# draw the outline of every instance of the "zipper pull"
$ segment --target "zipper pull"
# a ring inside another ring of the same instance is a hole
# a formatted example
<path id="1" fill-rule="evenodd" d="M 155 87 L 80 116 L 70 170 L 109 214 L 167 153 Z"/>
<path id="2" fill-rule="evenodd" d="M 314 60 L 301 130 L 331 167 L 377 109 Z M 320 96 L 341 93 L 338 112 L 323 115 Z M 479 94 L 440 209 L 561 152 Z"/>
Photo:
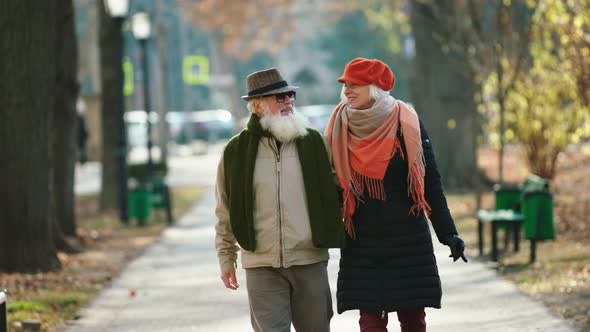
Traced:
<path id="1" fill-rule="evenodd" d="M 385 313 L 386 315 L 385 311 L 382 311 L 381 315 L 381 319 L 385 319 Z"/>

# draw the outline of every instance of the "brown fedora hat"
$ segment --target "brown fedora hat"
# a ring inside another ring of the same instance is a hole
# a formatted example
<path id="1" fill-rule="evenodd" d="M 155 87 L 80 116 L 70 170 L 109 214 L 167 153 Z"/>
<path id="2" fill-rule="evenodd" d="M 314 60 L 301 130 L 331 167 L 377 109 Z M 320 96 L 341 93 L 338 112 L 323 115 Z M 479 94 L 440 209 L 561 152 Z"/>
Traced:
<path id="1" fill-rule="evenodd" d="M 278 69 L 273 67 L 273 68 L 257 71 L 247 76 L 247 80 L 248 94 L 241 98 L 247 101 L 254 98 L 277 94 L 285 92 L 293 91 L 299 87 L 295 86 L 290 86 L 282 76 Z"/>

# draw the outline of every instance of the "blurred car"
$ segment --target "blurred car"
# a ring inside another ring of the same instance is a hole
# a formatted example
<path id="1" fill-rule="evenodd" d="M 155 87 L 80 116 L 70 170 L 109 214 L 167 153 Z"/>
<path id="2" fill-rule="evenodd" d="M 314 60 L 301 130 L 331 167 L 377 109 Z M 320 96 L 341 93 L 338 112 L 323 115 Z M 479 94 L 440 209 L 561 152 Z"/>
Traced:
<path id="1" fill-rule="evenodd" d="M 193 130 L 190 119 L 192 115 L 192 112 L 172 111 L 166 112 L 166 117 L 168 128 L 168 135 L 170 142 L 179 145 L 185 145 L 190 144 L 193 139 Z"/>
<path id="2" fill-rule="evenodd" d="M 219 140 L 231 138 L 235 133 L 235 121 L 230 111 L 220 109 L 215 110 L 192 111 L 189 119 L 191 126 L 193 140 L 202 140 L 210 143 L 214 143 Z"/>
<path id="3" fill-rule="evenodd" d="M 295 109 L 303 115 L 308 119 L 310 127 L 311 127 L 317 130 L 321 133 L 323 133 L 326 127 L 332 113 L 336 105 L 330 104 L 319 104 L 317 105 L 299 106 Z"/>
<path id="4" fill-rule="evenodd" d="M 168 147 L 176 151 L 180 149 L 184 151 L 188 149 L 188 153 L 197 154 L 202 154 L 207 152 L 208 146 L 215 143 L 220 140 L 224 140 L 232 137 L 236 132 L 236 122 L 229 111 L 221 109 L 215 110 L 191 111 L 170 111 L 166 113 L 166 118 L 168 134 Z M 125 111 L 125 120 L 127 128 L 127 138 L 129 147 L 131 152 L 138 149 L 144 149 L 147 142 L 147 132 L 146 113 L 142 110 Z M 158 132 L 157 128 L 158 120 L 158 114 L 155 112 L 150 112 L 150 121 L 152 125 L 152 138 L 155 146 L 157 144 L 158 138 Z"/>

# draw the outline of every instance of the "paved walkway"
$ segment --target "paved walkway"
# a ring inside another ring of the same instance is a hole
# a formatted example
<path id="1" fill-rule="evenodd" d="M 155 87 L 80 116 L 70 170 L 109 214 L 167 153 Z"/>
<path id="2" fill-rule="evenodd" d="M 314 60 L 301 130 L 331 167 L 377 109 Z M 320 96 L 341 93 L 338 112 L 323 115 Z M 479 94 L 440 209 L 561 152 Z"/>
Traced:
<path id="1" fill-rule="evenodd" d="M 104 290 L 90 306 L 82 311 L 82 318 L 66 328 L 66 332 L 98 332 L 205 331 L 210 332 L 251 331 L 250 325 L 244 272 L 240 268 L 237 275 L 242 286 L 236 291 L 225 290 L 220 280 L 217 260 L 214 248 L 214 205 L 213 190 L 172 227 L 166 230 L 161 239 L 125 269 L 120 277 L 115 280 L 110 288 Z M 518 292 L 514 286 L 496 275 L 494 271 L 473 259 L 467 264 L 455 262 L 448 258 L 448 248 L 436 243 L 436 253 L 443 285 L 443 310 L 427 309 L 428 332 L 469 331 L 495 331 L 577 331 L 567 323 L 559 319 L 540 304 L 533 302 Z M 332 318 L 332 331 L 344 332 L 358 331 L 358 312 L 352 311 Z M 331 286 L 334 293 L 339 251 L 332 249 L 329 268 Z M 390 331 L 399 331 L 394 313 L 390 317 Z M 137 296 L 130 297 L 130 290 L 137 290 Z"/>

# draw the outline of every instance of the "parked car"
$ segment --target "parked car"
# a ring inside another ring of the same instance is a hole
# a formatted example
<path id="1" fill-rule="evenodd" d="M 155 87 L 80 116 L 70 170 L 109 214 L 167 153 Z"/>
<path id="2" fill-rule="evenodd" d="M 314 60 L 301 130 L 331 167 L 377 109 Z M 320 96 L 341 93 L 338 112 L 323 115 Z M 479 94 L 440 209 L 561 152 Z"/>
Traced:
<path id="1" fill-rule="evenodd" d="M 231 138 L 236 132 L 236 122 L 229 111 L 221 109 L 214 110 L 190 111 L 170 111 L 166 113 L 166 118 L 168 133 L 168 148 L 180 153 L 201 154 L 206 153 L 209 145 L 215 143 L 220 140 Z M 129 147 L 129 152 L 132 157 L 145 154 L 145 149 L 147 141 L 147 132 L 146 113 L 142 110 L 125 111 L 125 119 L 127 130 L 127 140 Z M 152 137 L 154 145 L 154 153 L 158 153 L 157 149 L 158 135 L 157 125 L 159 121 L 157 113 L 152 111 L 150 114 L 150 121 L 152 125 Z"/>
<path id="2" fill-rule="evenodd" d="M 304 115 L 308 119 L 310 127 L 311 127 L 323 133 L 326 127 L 332 113 L 336 105 L 330 104 L 317 104 L 319 105 L 298 106 L 297 111 Z"/>

